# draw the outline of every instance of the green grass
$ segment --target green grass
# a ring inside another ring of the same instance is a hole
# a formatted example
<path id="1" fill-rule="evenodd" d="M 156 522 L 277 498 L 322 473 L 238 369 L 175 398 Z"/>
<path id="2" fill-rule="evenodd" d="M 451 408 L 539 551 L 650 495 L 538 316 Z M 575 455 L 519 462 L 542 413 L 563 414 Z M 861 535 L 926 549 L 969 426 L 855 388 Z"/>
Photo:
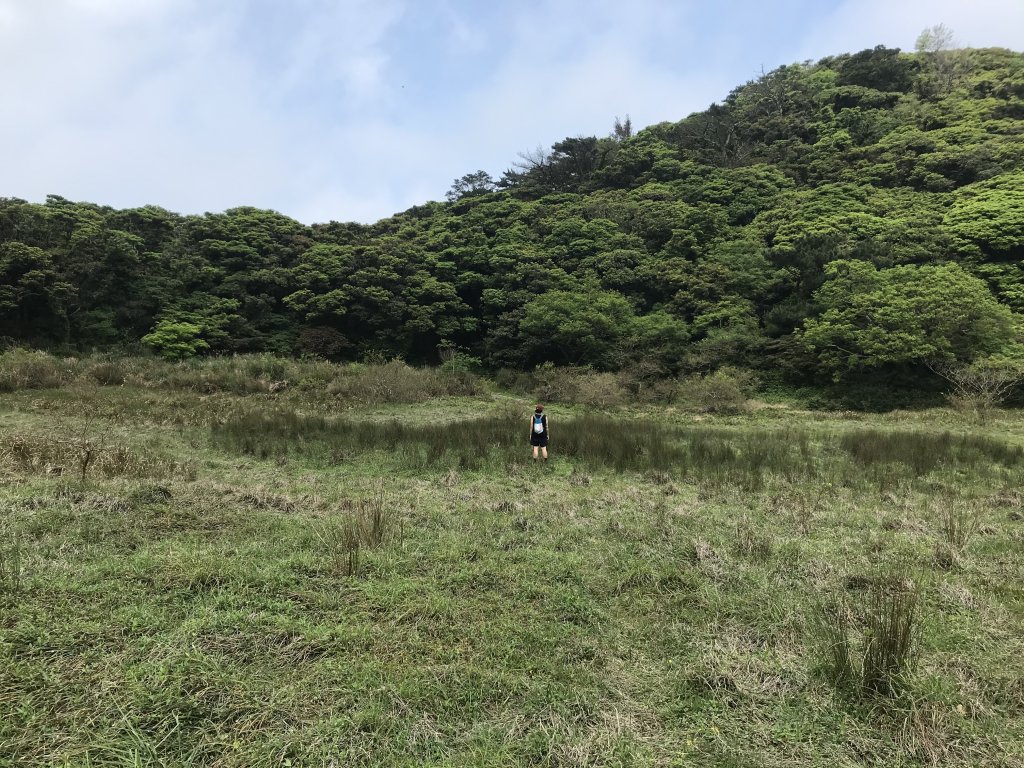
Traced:
<path id="1" fill-rule="evenodd" d="M 0 405 L 0 765 L 83 766 L 566 766 L 1019 765 L 1024 761 L 1024 573 L 1023 420 L 1011 412 L 978 426 L 949 411 L 873 416 L 764 409 L 753 414 L 698 419 L 670 408 L 607 415 L 552 408 L 552 463 L 533 466 L 526 443 L 529 405 L 504 396 L 437 399 L 411 405 L 357 402 L 311 389 L 248 395 L 102 383 L 118 373 L 105 370 L 52 388 L 17 389 Z M 842 627 L 851 672 L 841 674 L 820 629 L 827 606 L 846 606 Z M 914 574 L 912 617 L 907 624 L 909 594 L 884 587 L 893 572 Z M 77 459 L 86 441 L 97 451 L 82 475 Z M 953 566 L 936 561 L 938 543 L 956 552 Z"/>

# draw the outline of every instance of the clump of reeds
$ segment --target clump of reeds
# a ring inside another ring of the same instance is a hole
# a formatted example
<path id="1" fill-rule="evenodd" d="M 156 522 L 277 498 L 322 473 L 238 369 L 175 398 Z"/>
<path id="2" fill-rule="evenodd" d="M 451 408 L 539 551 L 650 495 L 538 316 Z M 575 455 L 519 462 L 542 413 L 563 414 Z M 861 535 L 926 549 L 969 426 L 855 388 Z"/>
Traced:
<path id="1" fill-rule="evenodd" d="M 839 691 L 859 698 L 896 696 L 905 689 L 916 663 L 920 645 L 921 619 L 921 591 L 919 585 L 906 570 L 895 570 L 864 581 L 864 591 L 856 598 L 840 598 L 824 606 L 820 613 L 818 627 L 821 638 L 826 676 Z"/>
<path id="2" fill-rule="evenodd" d="M 924 475 L 942 466 L 951 465 L 970 467 L 994 463 L 1015 467 L 1024 461 L 1024 449 L 997 440 L 975 435 L 956 435 L 947 431 L 939 433 L 920 431 L 871 429 L 847 433 L 840 438 L 840 445 L 861 465 L 900 464 L 909 467 L 915 476 Z"/>
<path id="3" fill-rule="evenodd" d="M 312 530 L 321 551 L 335 573 L 345 576 L 356 576 L 360 573 L 361 553 L 365 550 L 379 548 L 400 534 L 400 523 L 397 509 L 388 496 L 382 483 L 369 498 L 345 504 L 344 508 L 317 523 Z"/>

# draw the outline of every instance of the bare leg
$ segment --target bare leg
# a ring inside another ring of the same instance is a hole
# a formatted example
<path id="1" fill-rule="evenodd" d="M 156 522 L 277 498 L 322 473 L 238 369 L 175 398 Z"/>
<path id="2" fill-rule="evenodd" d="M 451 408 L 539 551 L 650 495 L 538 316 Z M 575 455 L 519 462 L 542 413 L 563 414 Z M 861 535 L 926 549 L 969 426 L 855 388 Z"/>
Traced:
<path id="1" fill-rule="evenodd" d="M 538 457 L 538 447 L 534 445 L 533 450 L 533 459 L 536 461 Z M 546 454 L 546 450 L 545 448 L 545 452 Z"/>
<path id="2" fill-rule="evenodd" d="M 548 452 L 547 447 L 542 447 L 541 449 L 544 460 L 547 461 L 548 459 Z"/>

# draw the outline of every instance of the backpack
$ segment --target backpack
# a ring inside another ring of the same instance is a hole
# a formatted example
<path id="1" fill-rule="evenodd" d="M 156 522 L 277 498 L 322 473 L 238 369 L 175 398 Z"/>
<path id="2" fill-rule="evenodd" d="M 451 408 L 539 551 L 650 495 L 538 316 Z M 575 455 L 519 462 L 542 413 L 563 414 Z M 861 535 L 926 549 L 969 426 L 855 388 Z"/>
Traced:
<path id="1" fill-rule="evenodd" d="M 537 434 L 541 434 L 545 431 L 544 416 L 536 414 L 533 417 L 533 432 Z"/>

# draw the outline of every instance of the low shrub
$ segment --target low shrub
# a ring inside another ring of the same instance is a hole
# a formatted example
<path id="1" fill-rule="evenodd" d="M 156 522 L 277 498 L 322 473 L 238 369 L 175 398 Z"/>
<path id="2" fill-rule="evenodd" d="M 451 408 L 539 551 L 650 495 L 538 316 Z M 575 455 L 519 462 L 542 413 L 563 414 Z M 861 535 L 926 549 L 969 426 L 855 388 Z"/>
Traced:
<path id="1" fill-rule="evenodd" d="M 98 361 L 90 363 L 85 373 L 98 384 L 102 386 L 120 386 L 124 384 L 128 378 L 129 368 L 125 362 L 121 361 Z"/>
<path id="2" fill-rule="evenodd" d="M 537 367 L 532 374 L 532 393 L 535 399 L 541 402 L 555 402 L 570 403 L 576 400 L 578 393 L 578 381 L 581 373 L 585 373 L 587 369 L 572 368 L 568 367 L 558 368 L 549 362 Z"/>
<path id="3" fill-rule="evenodd" d="M 0 466 L 22 473 L 39 473 L 53 475 L 67 475 L 83 481 L 93 472 L 107 478 L 126 476 L 156 478 L 172 476 L 191 476 L 193 469 L 184 464 L 151 454 L 137 451 L 127 446 L 111 443 L 100 438 L 80 437 L 59 438 L 43 435 L 17 433 L 10 436 L 0 448 Z"/>
<path id="4" fill-rule="evenodd" d="M 755 387 L 756 380 L 751 372 L 745 370 L 729 367 L 724 367 L 710 374 L 690 377 L 679 385 L 678 400 L 683 404 L 700 412 L 720 414 L 732 414 L 744 412 L 748 406 L 748 399 Z"/>
<path id="5" fill-rule="evenodd" d="M 609 407 L 625 405 L 629 400 L 629 396 L 616 375 L 609 373 L 587 373 L 578 376 L 575 385 L 575 402 L 595 407 Z"/>
<path id="6" fill-rule="evenodd" d="M 356 364 L 340 368 L 337 376 L 327 385 L 327 392 L 337 397 L 363 402 L 384 403 L 410 403 L 423 402 L 440 396 L 471 396 L 480 394 L 483 390 L 478 377 L 468 372 L 443 373 L 437 369 L 412 367 L 398 359 L 382 364 Z"/>
<path id="7" fill-rule="evenodd" d="M 534 383 L 533 376 L 528 372 L 520 371 L 504 368 L 497 371 L 494 375 L 493 380 L 496 386 L 503 390 L 513 392 L 522 395 L 532 395 L 534 388 Z"/>
<path id="8" fill-rule="evenodd" d="M 32 351 L 16 348 L 0 352 L 0 392 L 12 392 L 29 389 L 42 389 L 59 388 L 74 378 L 78 371 L 78 361 L 73 359 L 63 360 L 41 351 Z"/>

